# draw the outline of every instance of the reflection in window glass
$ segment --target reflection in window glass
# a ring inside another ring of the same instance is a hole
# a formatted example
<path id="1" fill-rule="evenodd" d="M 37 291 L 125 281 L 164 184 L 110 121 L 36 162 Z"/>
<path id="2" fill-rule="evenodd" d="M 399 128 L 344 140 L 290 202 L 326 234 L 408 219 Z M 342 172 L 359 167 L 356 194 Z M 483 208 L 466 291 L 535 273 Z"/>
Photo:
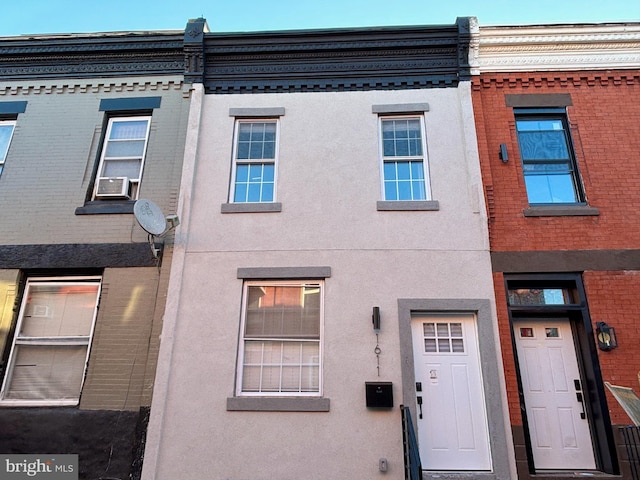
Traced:
<path id="1" fill-rule="evenodd" d="M 554 327 L 546 327 L 545 330 L 545 336 L 548 338 L 559 338 L 559 332 L 558 328 Z"/>
<path id="2" fill-rule="evenodd" d="M 582 201 L 579 189 L 575 164 L 570 147 L 569 135 L 564 116 L 559 114 L 556 118 L 538 118 L 533 116 L 521 115 L 516 118 L 516 126 L 529 204 L 576 203 Z"/>
<path id="3" fill-rule="evenodd" d="M 240 394 L 320 394 L 320 341 L 322 298 L 322 283 L 272 284 L 264 282 L 257 282 L 246 286 L 245 297 L 242 362 L 240 371 L 241 379 Z"/>
<path id="4" fill-rule="evenodd" d="M 100 288 L 100 278 L 83 279 L 37 279 L 28 281 L 9 360 L 2 390 L 2 399 L 32 405 L 77 405 L 85 372 L 87 356 L 90 345 Z"/>
<path id="5" fill-rule="evenodd" d="M 6 158 L 13 133 L 15 125 L 15 121 L 0 121 L 0 173 L 1 175 Z"/>
<path id="6" fill-rule="evenodd" d="M 508 293 L 509 305 L 555 305 L 570 304 L 574 303 L 571 298 L 570 293 L 568 289 L 550 288 L 520 288 L 516 289 L 510 289 Z"/>

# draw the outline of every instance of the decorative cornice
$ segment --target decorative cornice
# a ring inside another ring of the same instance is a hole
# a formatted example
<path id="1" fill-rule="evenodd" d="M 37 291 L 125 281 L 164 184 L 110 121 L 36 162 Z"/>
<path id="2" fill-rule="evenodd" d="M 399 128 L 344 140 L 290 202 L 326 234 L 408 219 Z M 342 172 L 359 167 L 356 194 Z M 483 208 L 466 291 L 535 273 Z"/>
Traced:
<path id="1" fill-rule="evenodd" d="M 0 84 L 0 97 L 55 94 L 107 93 L 112 92 L 153 92 L 175 90 L 185 90 L 181 75 L 156 80 L 147 78 L 143 81 L 136 81 L 132 78 L 113 79 L 109 82 L 90 80 L 84 82 L 75 80 L 73 82 L 55 81 L 4 82 Z"/>
<path id="2" fill-rule="evenodd" d="M 472 79 L 472 89 L 477 91 L 483 88 L 546 88 L 561 87 L 559 88 L 586 86 L 590 87 L 599 86 L 640 85 L 640 70 L 634 71 L 620 71 L 614 72 L 585 72 L 581 71 L 569 72 L 560 75 L 556 72 L 547 74 L 543 73 L 517 72 L 509 74 L 500 74 L 479 76 Z"/>
<path id="3" fill-rule="evenodd" d="M 182 32 L 161 33 L 157 32 L 132 32 L 130 33 L 111 33 L 17 37 L 8 37 L 0 38 L 0 81 L 32 79 L 51 79 L 65 77 L 84 78 L 151 75 L 172 75 L 184 73 L 183 39 Z"/>
<path id="4" fill-rule="evenodd" d="M 482 27 L 473 33 L 471 54 L 472 74 L 491 72 L 562 71 L 623 69 L 640 69 L 640 22 L 632 23 L 553 25 Z"/>
<path id="5" fill-rule="evenodd" d="M 204 34 L 204 82 L 208 93 L 242 93 L 265 92 L 422 88 L 456 86 L 460 80 L 469 78 L 468 52 L 469 32 L 468 18 L 461 18 L 454 25 L 434 26 L 368 28 L 223 34 Z"/>

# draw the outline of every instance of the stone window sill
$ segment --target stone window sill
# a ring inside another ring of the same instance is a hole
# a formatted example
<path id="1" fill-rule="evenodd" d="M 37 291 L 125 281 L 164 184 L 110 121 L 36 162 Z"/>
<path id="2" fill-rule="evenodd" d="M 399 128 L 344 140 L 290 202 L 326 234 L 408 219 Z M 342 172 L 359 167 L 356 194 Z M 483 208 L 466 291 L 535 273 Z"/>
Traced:
<path id="1" fill-rule="evenodd" d="M 377 201 L 377 211 L 439 211 L 439 201 L 430 200 L 428 201 Z"/>
<path id="2" fill-rule="evenodd" d="M 225 203 L 221 205 L 221 213 L 257 213 L 280 212 L 282 211 L 282 203 L 278 202 L 271 202 L 269 203 Z"/>
<path id="3" fill-rule="evenodd" d="M 99 201 L 88 201 L 85 205 L 76 208 L 75 213 L 77 215 L 113 214 L 133 214 L 133 212 L 135 201 L 131 200 L 101 200 Z"/>
<path id="4" fill-rule="evenodd" d="M 553 205 L 555 206 L 532 206 L 523 210 L 524 216 L 529 217 L 565 216 L 599 216 L 599 209 L 583 205 L 569 206 L 565 205 L 559 206 Z"/>
<path id="5" fill-rule="evenodd" d="M 328 412 L 330 405 L 330 399 L 322 397 L 229 397 L 227 400 L 227 411 L 277 411 L 300 412 Z"/>

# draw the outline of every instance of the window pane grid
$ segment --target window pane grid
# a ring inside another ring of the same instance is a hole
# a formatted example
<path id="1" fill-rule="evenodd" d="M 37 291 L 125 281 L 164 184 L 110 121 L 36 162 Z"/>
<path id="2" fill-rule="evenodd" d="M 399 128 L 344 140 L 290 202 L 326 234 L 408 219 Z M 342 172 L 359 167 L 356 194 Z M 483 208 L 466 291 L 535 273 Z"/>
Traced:
<path id="1" fill-rule="evenodd" d="M 239 121 L 237 125 L 237 136 L 235 148 L 234 161 L 233 203 L 273 202 L 275 194 L 275 172 L 277 125 L 277 121 L 259 122 L 251 122 Z"/>
<path id="2" fill-rule="evenodd" d="M 425 353 L 464 353 L 465 351 L 462 324 L 457 322 L 451 323 L 446 323 L 442 322 L 434 323 L 423 323 L 424 349 Z"/>
<path id="3" fill-rule="evenodd" d="M 427 200 L 427 193 L 425 167 L 423 153 L 422 123 L 420 118 L 407 118 L 385 119 L 381 120 L 381 134 L 383 166 L 383 194 L 385 200 Z"/>
<path id="4" fill-rule="evenodd" d="M 317 394 L 320 390 L 320 329 L 321 307 L 321 285 L 316 283 L 288 284 L 277 285 L 260 283 L 246 286 L 245 291 L 243 354 L 241 369 L 240 393 L 252 394 Z"/>
<path id="5" fill-rule="evenodd" d="M 274 165 L 262 163 L 260 164 L 237 164 L 236 169 L 236 174 L 234 198 L 234 202 L 269 202 L 273 200 L 274 184 Z"/>
<path id="6" fill-rule="evenodd" d="M 319 388 L 319 342 L 289 341 L 252 341 L 245 341 L 245 359 L 243 367 L 243 392 L 267 392 L 271 393 L 298 392 L 317 392 Z"/>
<path id="7" fill-rule="evenodd" d="M 384 182 L 385 200 L 426 200 L 426 194 L 423 165 L 423 161 L 385 161 L 384 166 L 384 170 L 385 178 Z"/>

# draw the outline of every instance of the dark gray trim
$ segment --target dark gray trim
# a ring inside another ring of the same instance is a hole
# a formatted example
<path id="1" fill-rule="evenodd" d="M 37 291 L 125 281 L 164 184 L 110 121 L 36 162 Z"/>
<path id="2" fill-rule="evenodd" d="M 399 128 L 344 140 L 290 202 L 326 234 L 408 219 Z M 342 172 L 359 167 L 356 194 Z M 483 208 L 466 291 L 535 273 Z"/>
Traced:
<path id="1" fill-rule="evenodd" d="M 429 103 L 410 103 L 408 104 L 388 104 L 372 105 L 372 113 L 377 114 L 392 114 L 415 113 L 423 113 L 429 111 Z"/>
<path id="2" fill-rule="evenodd" d="M 35 38 L 26 36 L 0 38 L 0 76 L 3 80 L 69 78 L 102 78 L 127 76 L 170 75 L 185 75 L 185 58 L 183 50 L 183 33 L 179 31 L 173 32 L 131 32 L 125 35 L 118 33 L 102 33 L 53 35 L 40 35 Z"/>
<path id="3" fill-rule="evenodd" d="M 203 83 L 204 79 L 204 34 L 210 31 L 205 18 L 189 19 L 185 29 L 184 38 L 184 48 L 185 66 L 184 75 L 185 83 Z"/>
<path id="4" fill-rule="evenodd" d="M 143 110 L 150 110 L 160 107 L 162 97 L 158 96 L 151 97 L 133 97 L 125 98 L 103 99 L 100 102 L 99 111 L 120 111 Z"/>
<path id="5" fill-rule="evenodd" d="M 269 202 L 267 203 L 225 203 L 221 205 L 221 213 L 257 213 L 280 212 L 282 211 L 282 203 L 278 202 Z"/>
<path id="6" fill-rule="evenodd" d="M 573 106 L 572 102 L 571 95 L 567 93 L 561 93 L 557 94 L 505 94 L 506 107 L 558 107 Z"/>
<path id="7" fill-rule="evenodd" d="M 627 250 L 568 250 L 546 251 L 508 252 L 490 252 L 493 272 L 517 273 L 540 272 L 563 272 L 602 271 L 640 270 L 640 250 L 635 249 Z"/>
<path id="8" fill-rule="evenodd" d="M 410 408 L 413 418 L 417 418 L 416 406 L 415 371 L 411 325 L 414 316 L 426 313 L 475 313 L 477 317 L 478 344 L 483 380 L 493 471 L 478 475 L 474 473 L 467 476 L 453 475 L 445 476 L 438 472 L 423 471 L 423 479 L 450 478 L 479 478 L 497 480 L 511 478 L 509 459 L 512 454 L 507 441 L 504 412 L 509 408 L 503 400 L 501 379 L 504 374 L 499 363 L 495 340 L 496 323 L 490 299 L 428 299 L 412 298 L 410 299 L 398 299 L 398 317 L 401 363 L 402 369 L 402 403 Z"/>
<path id="9" fill-rule="evenodd" d="M 28 101 L 8 101 L 6 102 L 0 102 L 0 114 L 16 114 L 25 113 Z"/>
<path id="10" fill-rule="evenodd" d="M 58 454 L 77 454 L 79 458 L 78 469 L 82 474 L 75 473 L 75 478 L 90 479 L 140 479 L 141 458 L 137 457 L 144 447 L 147 429 L 148 408 L 142 407 L 139 412 L 122 409 L 104 410 L 92 410 L 63 407 L 36 407 L 27 408 L 12 407 L 0 409 L 0 423 L 2 430 L 0 437 L 0 452 L 6 453 L 35 454 L 40 455 L 44 452 L 54 452 Z M 27 474 L 7 474 L 2 477 L 27 478 L 74 478 L 73 474 L 36 475 L 32 477 Z"/>
<path id="11" fill-rule="evenodd" d="M 560 205 L 556 206 L 531 206 L 523 210 L 524 217 L 564 216 L 598 216 L 600 213 L 598 208 L 581 205 L 569 206 L 565 205 Z"/>
<path id="12" fill-rule="evenodd" d="M 205 91 L 211 94 L 238 93 L 264 93 L 298 91 L 349 91 L 447 87 L 456 87 L 459 81 L 471 78 L 468 57 L 470 37 L 469 18 L 458 18 L 453 25 L 365 28 L 236 33 L 204 33 L 205 73 L 204 77 Z"/>
<path id="13" fill-rule="evenodd" d="M 439 202 L 434 200 L 428 201 L 377 201 L 377 210 L 380 211 L 439 211 Z"/>
<path id="14" fill-rule="evenodd" d="M 229 108 L 229 116 L 234 117 L 246 118 L 267 117 L 279 117 L 285 115 L 285 107 L 263 107 L 261 108 Z"/>
<path id="15" fill-rule="evenodd" d="M 76 208 L 75 215 L 85 215 L 108 214 L 133 214 L 133 210 L 135 201 L 121 200 L 105 200 L 103 201 L 99 200 L 97 201 L 88 201 L 85 205 Z"/>
<path id="16" fill-rule="evenodd" d="M 311 266 L 307 267 L 242 267 L 237 269 L 237 278 L 246 280 L 271 279 L 323 279 L 331 276 L 331 267 L 327 266 Z"/>
<path id="17" fill-rule="evenodd" d="M 227 411 L 266 411 L 309 412 L 328 412 L 330 408 L 330 398 L 318 397 L 227 397 Z"/>
<path id="18" fill-rule="evenodd" d="M 144 242 L 127 244 L 107 243 L 85 244 L 49 244 L 27 245 L 6 245 L 0 246 L 0 269 L 49 269 L 82 268 L 131 267 L 144 267 L 157 265 L 157 260 L 153 257 L 149 244 Z"/>
<path id="19" fill-rule="evenodd" d="M 607 405 L 605 389 L 599 363 L 599 357 L 594 336 L 593 321 L 589 314 L 587 293 L 580 273 L 555 273 L 549 274 L 534 273 L 530 274 L 505 274 L 503 279 L 505 292 L 515 288 L 567 288 L 573 291 L 576 298 L 571 304 L 541 305 L 511 305 L 507 302 L 511 339 L 515 363 L 515 372 L 518 383 L 518 396 L 522 415 L 525 450 L 529 472 L 541 473 L 540 478 L 551 479 L 544 475 L 545 471 L 536 472 L 529 431 L 530 424 L 524 403 L 525 399 L 521 378 L 521 367 L 515 344 L 514 322 L 520 319 L 531 320 L 537 318 L 551 318 L 565 319 L 571 323 L 575 350 L 579 366 L 581 383 L 590 387 L 583 389 L 585 403 L 593 444 L 597 468 L 603 472 L 615 475 L 619 473 L 618 463 L 615 453 L 615 442 Z M 530 478 L 528 474 L 521 478 Z M 520 456 L 522 450 L 515 455 Z"/>

